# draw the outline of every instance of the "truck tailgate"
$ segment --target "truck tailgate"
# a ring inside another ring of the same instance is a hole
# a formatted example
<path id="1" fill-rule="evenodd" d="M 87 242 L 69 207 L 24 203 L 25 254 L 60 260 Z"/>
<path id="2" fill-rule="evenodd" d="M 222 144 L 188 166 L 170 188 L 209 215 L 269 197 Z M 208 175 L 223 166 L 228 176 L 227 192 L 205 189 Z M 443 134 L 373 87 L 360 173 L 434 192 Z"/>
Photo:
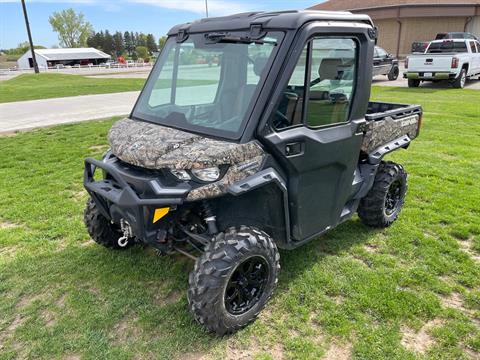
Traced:
<path id="1" fill-rule="evenodd" d="M 451 69 L 452 59 L 454 55 L 450 54 L 423 54 L 421 55 L 413 55 L 409 57 L 408 66 L 408 72 L 449 72 Z"/>
<path id="2" fill-rule="evenodd" d="M 367 124 L 365 133 L 361 148 L 365 153 L 370 154 L 394 141 L 406 136 L 411 140 L 417 137 L 421 123 L 422 113 L 422 108 L 418 105 L 410 105 L 375 102 L 370 102 L 368 108 L 366 116 Z"/>

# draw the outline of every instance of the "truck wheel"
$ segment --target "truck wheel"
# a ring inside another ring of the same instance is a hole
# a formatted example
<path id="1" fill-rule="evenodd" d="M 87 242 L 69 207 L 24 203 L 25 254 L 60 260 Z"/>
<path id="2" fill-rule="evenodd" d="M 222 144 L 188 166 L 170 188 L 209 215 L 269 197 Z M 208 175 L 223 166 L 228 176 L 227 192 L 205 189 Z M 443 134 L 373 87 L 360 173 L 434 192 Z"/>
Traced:
<path id="1" fill-rule="evenodd" d="M 407 174 L 401 165 L 391 162 L 382 162 L 379 167 L 372 187 L 368 193 L 361 201 L 358 210 L 358 214 L 363 223 L 369 226 L 382 228 L 390 226 L 397 218 L 404 204 L 407 187 Z"/>
<path id="2" fill-rule="evenodd" d="M 462 69 L 458 77 L 454 80 L 452 84 L 454 88 L 463 89 L 465 85 L 467 78 L 465 69 Z"/>
<path id="3" fill-rule="evenodd" d="M 232 228 L 216 236 L 206 248 L 202 256 L 197 259 L 195 266 L 189 277 L 189 283 L 188 298 L 190 309 L 197 321 L 209 330 L 219 335 L 235 332 L 255 319 L 270 298 L 276 285 L 280 268 L 278 250 L 272 238 L 265 233 L 254 228 L 243 226 L 239 229 Z"/>
<path id="4" fill-rule="evenodd" d="M 134 242 L 128 241 L 124 247 L 118 246 L 118 240 L 122 235 L 120 228 L 116 225 L 112 223 L 100 213 L 93 199 L 89 198 L 86 204 L 86 207 L 84 213 L 84 222 L 90 236 L 95 242 L 108 248 L 117 249 L 125 249 L 131 246 Z"/>
<path id="5" fill-rule="evenodd" d="M 399 70 L 398 66 L 394 66 L 391 70 L 388 75 L 388 79 L 389 81 L 393 81 L 397 80 L 397 79 L 399 75 Z"/>
<path id="6" fill-rule="evenodd" d="M 416 79 L 408 79 L 408 87 L 419 87 L 420 84 L 420 80 Z"/>

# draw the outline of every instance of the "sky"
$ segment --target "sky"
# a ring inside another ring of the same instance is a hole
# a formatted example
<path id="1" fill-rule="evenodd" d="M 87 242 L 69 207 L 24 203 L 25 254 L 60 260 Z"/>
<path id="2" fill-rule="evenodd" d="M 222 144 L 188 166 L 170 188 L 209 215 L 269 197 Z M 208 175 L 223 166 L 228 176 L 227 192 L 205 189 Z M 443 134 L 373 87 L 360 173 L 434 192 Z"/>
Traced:
<path id="1" fill-rule="evenodd" d="M 120 31 L 129 31 L 151 33 L 157 38 L 166 34 L 170 28 L 176 24 L 191 21 L 205 16 L 205 0 L 62 0 L 58 1 L 50 0 L 27 0 L 26 3 L 34 44 L 49 47 L 58 45 L 58 35 L 52 31 L 48 18 L 53 12 L 68 8 L 72 8 L 84 14 L 87 21 L 91 23 L 95 31 L 107 30 L 111 32 Z M 325 0 L 208 0 L 209 17 L 249 11 L 303 9 L 324 1 Z M 0 49 L 14 48 L 21 42 L 27 41 L 27 37 L 21 4 L 20 0 L 0 0 Z"/>

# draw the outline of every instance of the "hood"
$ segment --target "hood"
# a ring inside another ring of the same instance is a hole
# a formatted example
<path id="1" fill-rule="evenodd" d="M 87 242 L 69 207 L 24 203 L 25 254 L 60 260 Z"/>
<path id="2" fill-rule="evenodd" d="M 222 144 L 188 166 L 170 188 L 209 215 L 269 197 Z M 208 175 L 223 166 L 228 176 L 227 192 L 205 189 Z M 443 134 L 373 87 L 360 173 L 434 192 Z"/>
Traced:
<path id="1" fill-rule="evenodd" d="M 257 141 L 253 141 L 245 144 L 240 144 L 207 138 L 199 135 L 147 122 L 133 120 L 126 118 L 115 123 L 109 131 L 108 138 L 112 153 L 124 162 L 137 166 L 152 169 L 168 168 L 173 169 L 183 169 L 202 168 L 227 164 L 234 165 L 265 154 Z"/>

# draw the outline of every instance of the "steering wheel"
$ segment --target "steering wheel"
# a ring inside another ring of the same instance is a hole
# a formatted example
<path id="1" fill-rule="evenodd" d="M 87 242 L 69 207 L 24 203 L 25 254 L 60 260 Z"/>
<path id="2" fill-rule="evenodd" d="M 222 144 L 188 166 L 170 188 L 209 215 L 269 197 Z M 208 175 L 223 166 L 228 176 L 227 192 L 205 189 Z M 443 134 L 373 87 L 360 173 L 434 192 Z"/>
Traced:
<path id="1" fill-rule="evenodd" d="M 279 110 L 276 110 L 275 115 L 276 115 L 274 120 L 273 123 L 274 127 L 277 129 L 279 129 L 287 127 L 291 125 L 291 121 Z"/>

